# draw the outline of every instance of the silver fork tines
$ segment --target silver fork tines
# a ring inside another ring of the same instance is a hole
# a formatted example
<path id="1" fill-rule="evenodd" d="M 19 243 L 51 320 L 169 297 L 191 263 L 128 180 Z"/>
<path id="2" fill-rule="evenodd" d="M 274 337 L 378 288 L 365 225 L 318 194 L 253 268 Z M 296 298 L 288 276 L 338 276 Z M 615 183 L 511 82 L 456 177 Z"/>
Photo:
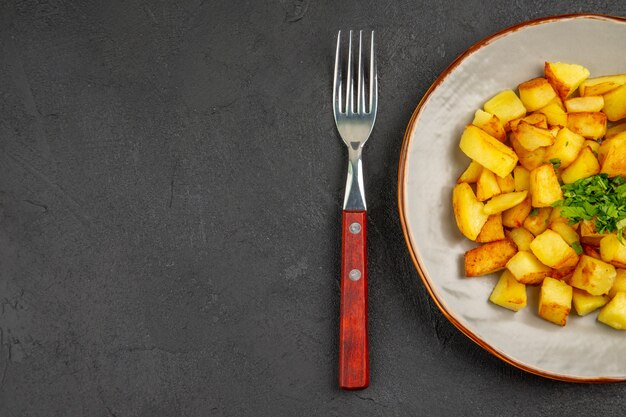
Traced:
<path id="1" fill-rule="evenodd" d="M 349 161 L 348 174 L 344 204 L 344 210 L 366 210 L 363 180 L 361 153 L 363 147 L 370 135 L 375 122 L 377 111 L 377 72 L 374 51 L 374 31 L 371 32 L 370 41 L 368 88 L 368 97 L 366 101 L 365 62 L 363 51 L 363 31 L 359 31 L 358 56 L 356 60 L 353 53 L 353 32 L 349 31 L 348 53 L 343 64 L 342 62 L 341 45 L 341 31 L 338 31 L 333 88 L 333 107 L 336 126 L 349 151 Z M 345 64 L 347 68 L 347 75 L 345 79 L 342 78 L 342 68 Z M 355 72 L 353 68 L 355 60 L 358 65 Z M 356 98 L 354 89 L 356 80 Z M 345 96 L 345 104 L 341 98 Z"/>

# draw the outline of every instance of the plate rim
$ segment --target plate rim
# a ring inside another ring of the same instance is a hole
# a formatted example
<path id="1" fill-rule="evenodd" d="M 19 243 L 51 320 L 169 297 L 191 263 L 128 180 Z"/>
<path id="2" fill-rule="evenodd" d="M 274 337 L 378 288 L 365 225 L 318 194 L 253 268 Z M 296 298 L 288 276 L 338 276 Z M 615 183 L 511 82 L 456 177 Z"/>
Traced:
<path id="1" fill-rule="evenodd" d="M 567 14 L 543 17 L 525 21 L 506 28 L 492 34 L 473 44 L 462 53 L 434 80 L 421 99 L 412 114 L 404 134 L 398 166 L 398 208 L 402 230 L 409 253 L 421 279 L 432 299 L 443 314 L 455 327 L 471 340 L 491 354 L 517 368 L 538 376 L 560 381 L 584 383 L 605 383 L 626 381 L 626 375 L 615 377 L 611 376 L 583 377 L 552 372 L 525 363 L 507 355 L 483 340 L 477 335 L 467 328 L 448 310 L 430 285 L 431 279 L 421 261 L 418 249 L 413 247 L 408 231 L 407 222 L 405 216 L 405 176 L 406 164 L 412 132 L 426 102 L 433 93 L 458 65 L 475 52 L 496 40 L 526 27 L 555 22 L 576 19 L 594 19 L 626 24 L 626 17 L 599 14 L 579 13 L 581 14 Z"/>

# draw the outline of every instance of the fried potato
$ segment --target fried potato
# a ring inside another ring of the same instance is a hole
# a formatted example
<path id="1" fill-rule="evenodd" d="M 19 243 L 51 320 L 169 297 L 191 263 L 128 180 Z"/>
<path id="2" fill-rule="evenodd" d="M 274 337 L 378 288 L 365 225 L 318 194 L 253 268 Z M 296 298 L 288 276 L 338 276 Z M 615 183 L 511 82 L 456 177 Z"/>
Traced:
<path id="1" fill-rule="evenodd" d="M 573 93 L 578 88 L 580 84 L 588 78 L 590 74 L 588 70 L 581 65 L 557 62 L 545 62 L 544 71 L 546 78 L 557 92 L 561 99 L 565 99 Z"/>
<path id="2" fill-rule="evenodd" d="M 531 152 L 541 147 L 546 147 L 552 145 L 555 141 L 555 137 L 548 130 L 539 128 L 522 121 L 516 127 L 514 131 L 515 137 L 521 146 L 526 150 Z"/>
<path id="3" fill-rule="evenodd" d="M 626 84 L 626 74 L 620 74 L 618 75 L 612 75 L 599 77 L 589 78 L 584 81 L 580 84 L 579 90 L 580 96 L 599 95 L 604 94 L 622 85 Z"/>
<path id="4" fill-rule="evenodd" d="M 583 136 L 590 139 L 600 139 L 605 135 L 607 128 L 607 114 L 600 112 L 582 112 L 580 113 L 568 113 L 567 126 L 570 130 Z"/>
<path id="5" fill-rule="evenodd" d="M 457 225 L 462 234 L 471 240 L 475 240 L 480 232 L 483 226 L 488 221 L 488 215 L 484 213 L 483 208 L 484 206 L 482 202 L 478 201 L 470 185 L 466 183 L 460 183 L 454 187 L 452 199 L 453 208 Z"/>
<path id="6" fill-rule="evenodd" d="M 468 125 L 465 129 L 462 135 L 459 146 L 464 153 L 473 160 L 501 177 L 505 176 L 512 172 L 518 160 L 517 156 L 513 150 L 485 132 L 481 129 L 472 125 Z"/>
<path id="7" fill-rule="evenodd" d="M 571 309 L 571 305 L 573 293 L 572 287 L 561 281 L 546 276 L 541 286 L 538 312 L 539 316 L 546 320 L 561 326 L 566 326 L 567 318 Z"/>
<path id="8" fill-rule="evenodd" d="M 604 103 L 603 111 L 606 115 L 609 121 L 615 122 L 626 117 L 626 85 L 623 85 L 618 88 L 609 92 L 604 95 Z"/>
<path id="9" fill-rule="evenodd" d="M 572 247 L 557 233 L 550 229 L 548 229 L 536 236 L 534 240 L 530 243 L 530 248 L 532 252 L 543 264 L 556 269 L 565 268 L 575 266 L 578 262 L 578 256 Z"/>
<path id="10" fill-rule="evenodd" d="M 609 234 L 600 240 L 600 254 L 603 261 L 622 268 L 626 268 L 626 244 L 620 242 L 615 234 Z"/>
<path id="11" fill-rule="evenodd" d="M 538 285 L 552 272 L 551 268 L 541 263 L 533 253 L 524 251 L 519 251 L 507 262 L 506 267 L 513 275 L 518 282 L 528 285 Z"/>
<path id="12" fill-rule="evenodd" d="M 530 173 L 527 169 L 522 166 L 516 166 L 513 171 L 514 181 L 514 191 L 523 191 L 529 189 L 529 179 Z"/>
<path id="13" fill-rule="evenodd" d="M 626 176 L 626 132 L 623 132 L 606 141 L 601 144 L 597 154 L 600 155 L 600 148 L 602 148 L 602 164 L 599 172 L 608 174 L 610 178 L 619 175 Z"/>
<path id="14" fill-rule="evenodd" d="M 530 244 L 534 238 L 533 234 L 524 228 L 515 228 L 505 231 L 506 237 L 512 239 L 518 248 L 519 251 L 530 251 Z"/>
<path id="15" fill-rule="evenodd" d="M 508 270 L 504 270 L 492 292 L 489 298 L 490 301 L 495 304 L 513 311 L 518 311 L 526 306 L 527 302 L 526 286 L 516 280 Z"/>
<path id="16" fill-rule="evenodd" d="M 563 105 L 561 104 L 560 99 L 554 100 L 546 106 L 536 111 L 545 115 L 549 124 L 553 126 L 567 126 L 567 114 L 564 109 Z"/>
<path id="17" fill-rule="evenodd" d="M 616 277 L 612 287 L 609 291 L 609 297 L 612 298 L 619 292 L 626 292 L 626 269 L 622 269 L 618 268 L 616 271 Z"/>
<path id="18" fill-rule="evenodd" d="M 532 205 L 535 207 L 549 207 L 554 203 L 562 199 L 563 195 L 559 181 L 552 165 L 553 164 L 544 164 L 530 171 L 530 192 L 532 199 Z"/>
<path id="19" fill-rule="evenodd" d="M 475 161 L 471 161 L 469 165 L 463 173 L 459 177 L 457 180 L 457 183 L 463 183 L 461 182 L 470 183 L 476 183 L 483 169 L 481 165 Z"/>
<path id="20" fill-rule="evenodd" d="M 565 168 L 571 164 L 577 157 L 585 142 L 585 138 L 583 136 L 573 132 L 565 127 L 560 129 L 553 144 L 547 148 L 544 158 L 545 163 L 555 159 L 560 160 L 560 167 Z"/>
<path id="21" fill-rule="evenodd" d="M 546 78 L 535 78 L 519 85 L 518 88 L 520 96 L 520 99 L 527 111 L 533 111 L 541 108 L 545 106 L 554 99 L 557 95 L 555 91 Z"/>
<path id="22" fill-rule="evenodd" d="M 526 191 L 521 191 L 519 192 L 512 192 L 504 194 L 499 195 L 494 197 L 485 204 L 484 208 L 484 212 L 489 215 L 499 213 L 510 209 L 522 203 L 526 199 L 528 192 Z"/>
<path id="23" fill-rule="evenodd" d="M 465 272 L 466 276 L 471 277 L 480 276 L 488 274 L 504 269 L 507 263 L 518 251 L 517 247 L 511 239 L 506 238 L 501 240 L 489 243 L 483 245 L 468 251 L 465 254 Z"/>
<path id="24" fill-rule="evenodd" d="M 601 322 L 616 329 L 621 330 L 626 329 L 626 293 L 622 292 L 618 292 L 608 304 L 606 304 L 600 312 L 597 319 Z"/>
<path id="25" fill-rule="evenodd" d="M 502 223 L 502 217 L 501 213 L 490 215 L 487 221 L 484 225 L 476 239 L 476 242 L 482 243 L 486 243 L 504 239 L 505 237 L 504 231 Z"/>
<path id="26" fill-rule="evenodd" d="M 527 111 L 522 102 L 512 90 L 505 90 L 493 97 L 484 104 L 484 110 L 498 117 L 499 120 L 505 125 L 511 120 L 522 117 L 526 114 Z"/>
<path id="27" fill-rule="evenodd" d="M 568 99 L 564 102 L 566 109 L 568 113 L 587 112 L 599 112 L 603 109 L 604 105 L 604 98 L 600 95 L 593 96 L 577 97 Z"/>
<path id="28" fill-rule="evenodd" d="M 581 255 L 580 260 L 569 282 L 571 286 L 587 291 L 590 295 L 597 295 L 608 294 L 614 282 L 616 275 L 615 267 L 610 264 L 586 255 Z"/>
<path id="29" fill-rule="evenodd" d="M 610 301 L 610 297 L 603 295 L 591 295 L 584 291 L 577 289 L 573 289 L 573 304 L 576 311 L 579 316 L 584 316 L 592 312 L 605 305 Z"/>
<path id="30" fill-rule="evenodd" d="M 583 147 L 578 156 L 568 167 L 561 171 L 561 178 L 564 183 L 567 184 L 573 183 L 579 179 L 586 178 L 599 173 L 601 169 L 600 165 L 592 150 L 588 147 Z"/>
<path id="31" fill-rule="evenodd" d="M 527 216 L 523 223 L 523 227 L 536 236 L 544 232 L 548 228 L 549 222 L 549 218 L 551 214 L 552 208 L 550 207 L 542 207 L 544 208 L 535 209 L 536 213 L 532 213 Z"/>
<path id="32" fill-rule="evenodd" d="M 521 227 L 532 209 L 530 197 L 526 197 L 522 202 L 517 205 L 506 210 L 502 214 L 502 220 L 504 226 L 513 228 L 517 227 Z"/>
<path id="33" fill-rule="evenodd" d="M 479 109 L 478 109 L 475 114 L 472 124 L 480 128 L 490 135 L 502 142 L 506 141 L 507 137 L 506 132 L 502 123 L 497 116 Z"/>

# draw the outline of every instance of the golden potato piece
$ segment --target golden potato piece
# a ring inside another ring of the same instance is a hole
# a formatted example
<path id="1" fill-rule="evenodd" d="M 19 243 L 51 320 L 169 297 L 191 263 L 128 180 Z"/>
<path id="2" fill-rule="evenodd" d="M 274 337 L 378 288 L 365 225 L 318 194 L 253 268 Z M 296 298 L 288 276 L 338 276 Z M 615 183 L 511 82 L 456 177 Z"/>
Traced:
<path id="1" fill-rule="evenodd" d="M 534 237 L 531 232 L 524 228 L 514 228 L 505 232 L 506 237 L 512 239 L 518 248 L 519 251 L 530 251 L 530 243 L 533 241 Z"/>
<path id="2" fill-rule="evenodd" d="M 503 125 L 497 116 L 479 109 L 478 109 L 475 114 L 472 124 L 480 128 L 490 135 L 502 142 L 507 141 L 506 132 Z"/>
<path id="3" fill-rule="evenodd" d="M 623 85 L 618 88 L 609 92 L 604 95 L 604 99 L 605 103 L 604 106 L 603 111 L 606 115 L 609 121 L 615 122 L 626 117 L 626 85 Z"/>
<path id="4" fill-rule="evenodd" d="M 488 243 L 468 251 L 465 254 L 465 272 L 466 276 L 471 277 L 480 276 L 488 274 L 504 269 L 507 263 L 518 251 L 516 245 L 511 239 L 506 238 L 499 241 Z"/>
<path id="5" fill-rule="evenodd" d="M 616 271 L 616 277 L 613 285 L 609 291 L 609 297 L 612 298 L 619 292 L 626 292 L 626 269 L 622 269 L 618 268 Z"/>
<path id="6" fill-rule="evenodd" d="M 572 247 L 557 233 L 550 229 L 548 229 L 536 236 L 534 240 L 530 243 L 530 248 L 532 252 L 543 264 L 556 269 L 565 268 L 575 266 L 578 262 L 578 256 Z"/>
<path id="7" fill-rule="evenodd" d="M 552 164 L 544 164 L 530 171 L 530 193 L 532 197 L 532 205 L 535 207 L 548 207 L 563 198 L 562 190 Z"/>
<path id="8" fill-rule="evenodd" d="M 522 202 L 515 206 L 511 208 L 506 210 L 502 213 L 502 217 L 503 225 L 510 228 L 521 227 L 532 209 L 530 197 L 526 197 Z"/>
<path id="9" fill-rule="evenodd" d="M 608 233 L 600 233 L 596 231 L 595 221 L 591 220 L 584 220 L 580 222 L 580 229 L 581 243 L 594 246 L 599 246 L 601 241 Z"/>
<path id="10" fill-rule="evenodd" d="M 598 95 L 604 94 L 622 85 L 626 84 L 626 74 L 620 74 L 618 75 L 613 75 L 591 78 L 589 78 L 582 82 L 579 88 L 579 92 L 581 96 Z"/>
<path id="11" fill-rule="evenodd" d="M 596 96 L 592 96 L 578 97 L 572 98 L 565 100 L 565 105 L 568 113 L 585 112 L 600 112 L 604 106 L 604 98 L 600 95 Z"/>
<path id="12" fill-rule="evenodd" d="M 537 259 L 535 255 L 530 252 L 523 251 L 519 251 L 507 262 L 506 267 L 513 275 L 517 281 L 527 285 L 539 285 L 551 272 L 551 268 L 543 264 Z"/>
<path id="13" fill-rule="evenodd" d="M 566 184 L 572 183 L 580 179 L 589 177 L 598 174 L 601 169 L 598 161 L 592 150 L 588 147 L 583 147 L 578 156 L 568 167 L 561 171 L 561 179 Z"/>
<path id="14" fill-rule="evenodd" d="M 617 236 L 613 234 L 609 234 L 603 238 L 600 242 L 600 254 L 603 261 L 613 264 L 626 267 L 626 244 L 624 244 L 618 240 Z"/>
<path id="15" fill-rule="evenodd" d="M 584 244 L 582 244 L 583 251 L 585 255 L 589 256 L 595 259 L 601 260 L 601 256 L 598 250 L 598 248 L 592 245 Z"/>
<path id="16" fill-rule="evenodd" d="M 567 318 L 571 309 L 571 305 L 573 293 L 572 287 L 561 281 L 546 276 L 543 282 L 540 291 L 539 306 L 538 310 L 539 316 L 546 320 L 561 326 L 566 326 Z"/>
<path id="17" fill-rule="evenodd" d="M 466 183 L 460 183 L 454 187 L 452 199 L 455 218 L 458 227 L 462 234 L 471 240 L 475 240 L 480 232 L 483 226 L 488 221 L 488 215 L 484 213 L 483 208 L 484 206 L 482 202 L 478 201 L 470 185 Z"/>
<path id="18" fill-rule="evenodd" d="M 600 143 L 594 140 L 588 140 L 590 139 L 584 141 L 583 147 L 588 147 L 596 154 L 598 153 L 600 145 Z"/>
<path id="19" fill-rule="evenodd" d="M 522 121 L 517 126 L 514 132 L 515 137 L 521 146 L 528 151 L 533 151 L 540 147 L 546 147 L 552 145 L 555 141 L 555 137 L 548 130 L 539 128 Z"/>
<path id="20" fill-rule="evenodd" d="M 513 311 L 518 311 L 526 306 L 527 302 L 526 286 L 523 284 L 518 282 L 508 270 L 505 270 L 500 277 L 489 298 L 490 301 L 495 304 Z"/>
<path id="21" fill-rule="evenodd" d="M 600 112 L 582 112 L 578 113 L 568 113 L 567 127 L 572 131 L 590 139 L 599 139 L 605 136 L 607 128 L 607 114 Z"/>
<path id="22" fill-rule="evenodd" d="M 554 99 L 557 95 L 555 91 L 546 78 L 536 78 L 520 84 L 518 88 L 520 96 L 520 99 L 527 111 L 533 111 L 544 107 Z"/>
<path id="23" fill-rule="evenodd" d="M 496 176 L 496 180 L 499 187 L 502 193 L 509 193 L 515 191 L 515 184 L 514 179 L 512 174 L 508 174 L 510 175 L 503 177 Z"/>
<path id="24" fill-rule="evenodd" d="M 616 147 L 623 148 L 626 144 L 626 132 L 620 132 L 609 139 L 605 139 L 598 148 L 598 159 L 601 166 L 604 162 L 608 153 L 611 148 Z"/>
<path id="25" fill-rule="evenodd" d="M 622 292 L 618 292 L 608 304 L 603 307 L 598 316 L 597 320 L 609 326 L 619 330 L 623 330 L 626 329 L 626 293 Z"/>
<path id="26" fill-rule="evenodd" d="M 551 216 L 552 208 L 550 207 L 542 207 L 544 208 L 535 209 L 527 216 L 523 223 L 523 227 L 536 236 L 544 232 L 548 227 L 550 214 Z"/>
<path id="27" fill-rule="evenodd" d="M 584 316 L 607 304 L 610 299 L 607 295 L 596 295 L 598 296 L 591 295 L 584 291 L 577 289 L 573 289 L 573 304 L 576 311 L 579 316 Z"/>
<path id="28" fill-rule="evenodd" d="M 505 238 L 504 231 L 502 223 L 502 217 L 501 212 L 497 214 L 490 215 L 487 221 L 476 238 L 476 242 L 482 243 L 486 243 L 504 239 Z"/>
<path id="29" fill-rule="evenodd" d="M 546 149 L 548 148 L 542 147 L 537 148 L 533 151 L 528 151 L 521 145 L 517 139 L 515 134 L 510 134 L 510 142 L 519 159 L 520 164 L 529 171 L 539 166 L 544 163 L 545 159 Z"/>
<path id="30" fill-rule="evenodd" d="M 622 176 L 626 176 L 626 132 L 623 132 L 602 143 L 598 151 L 598 155 L 602 154 L 602 164 L 599 172 L 605 173 L 612 177 L 620 175 Z"/>
<path id="31" fill-rule="evenodd" d="M 590 295 L 598 295 L 607 294 L 613 285 L 616 275 L 616 271 L 613 266 L 598 259 L 585 255 L 581 255 L 580 260 L 569 282 L 571 286 L 587 291 Z"/>
<path id="32" fill-rule="evenodd" d="M 576 242 L 580 245 L 579 241 L 580 239 L 578 233 L 567 223 L 559 220 L 550 222 L 549 228 L 560 235 L 567 244 L 571 246 Z"/>
<path id="33" fill-rule="evenodd" d="M 557 62 L 545 62 L 544 71 L 546 78 L 559 95 L 561 99 L 565 99 L 573 93 L 578 88 L 580 84 L 588 78 L 590 74 L 588 70 L 580 65 Z"/>
<path id="34" fill-rule="evenodd" d="M 523 191 L 529 189 L 529 179 L 530 173 L 527 169 L 522 166 L 516 166 L 513 171 L 514 181 L 514 191 Z"/>
<path id="35" fill-rule="evenodd" d="M 561 104 L 559 100 L 554 100 L 549 104 L 537 111 L 545 115 L 549 124 L 553 126 L 567 126 L 567 114 Z"/>
<path id="36" fill-rule="evenodd" d="M 512 192 L 504 194 L 499 195 L 494 197 L 486 203 L 484 208 L 484 212 L 490 215 L 503 212 L 516 206 L 521 203 L 526 199 L 528 192 L 526 191 L 521 191 L 519 192 Z"/>
<path id="37" fill-rule="evenodd" d="M 504 126 L 511 120 L 522 117 L 526 114 L 526 109 L 522 102 L 512 90 L 506 90 L 501 92 L 486 102 L 484 106 L 484 110 L 497 116 Z"/>
<path id="38" fill-rule="evenodd" d="M 524 122 L 528 124 L 539 128 L 546 129 L 548 128 L 548 123 L 547 118 L 544 114 L 539 112 L 535 112 L 524 117 L 512 120 L 508 124 L 508 130 L 516 130 L 519 123 Z"/>
<path id="39" fill-rule="evenodd" d="M 477 199 L 480 201 L 485 201 L 496 195 L 502 194 L 500 189 L 494 173 L 484 167 L 481 173 L 477 182 L 476 193 Z"/>
<path id="40" fill-rule="evenodd" d="M 481 129 L 472 125 L 468 125 L 465 129 L 462 135 L 459 146 L 464 153 L 473 160 L 501 177 L 505 176 L 512 172 L 517 163 L 518 158 L 513 150 L 485 132 Z"/>
<path id="41" fill-rule="evenodd" d="M 472 160 L 469 165 L 463 173 L 459 177 L 457 180 L 457 183 L 465 182 L 466 183 L 476 183 L 478 180 L 483 169 L 483 167 L 478 163 Z"/>
<path id="42" fill-rule="evenodd" d="M 545 154 L 544 159 L 545 162 L 556 159 L 560 160 L 560 167 L 565 168 L 571 164 L 577 157 L 585 142 L 584 136 L 575 133 L 565 127 L 560 129 L 556 136 L 554 144 L 548 147 Z"/>

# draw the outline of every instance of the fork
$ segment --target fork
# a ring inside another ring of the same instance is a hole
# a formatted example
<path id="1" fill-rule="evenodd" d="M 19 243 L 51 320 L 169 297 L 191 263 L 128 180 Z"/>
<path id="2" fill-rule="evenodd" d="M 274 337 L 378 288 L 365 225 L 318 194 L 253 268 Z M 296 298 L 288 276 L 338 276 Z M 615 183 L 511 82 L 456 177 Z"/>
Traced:
<path id="1" fill-rule="evenodd" d="M 339 384 L 342 389 L 363 389 L 369 385 L 369 365 L 367 323 L 367 257 L 366 234 L 366 207 L 363 178 L 362 149 L 369 137 L 375 122 L 377 111 L 377 72 L 374 51 L 374 31 L 371 32 L 370 43 L 368 87 L 368 101 L 365 96 L 365 63 L 363 55 L 363 31 L 359 31 L 358 43 L 357 74 L 353 70 L 355 58 L 353 54 L 353 32 L 349 32 L 347 63 L 347 77 L 342 77 L 341 32 L 338 32 L 333 87 L 333 111 L 338 132 L 348 148 L 349 163 L 342 216 L 342 260 L 340 286 Z"/>

